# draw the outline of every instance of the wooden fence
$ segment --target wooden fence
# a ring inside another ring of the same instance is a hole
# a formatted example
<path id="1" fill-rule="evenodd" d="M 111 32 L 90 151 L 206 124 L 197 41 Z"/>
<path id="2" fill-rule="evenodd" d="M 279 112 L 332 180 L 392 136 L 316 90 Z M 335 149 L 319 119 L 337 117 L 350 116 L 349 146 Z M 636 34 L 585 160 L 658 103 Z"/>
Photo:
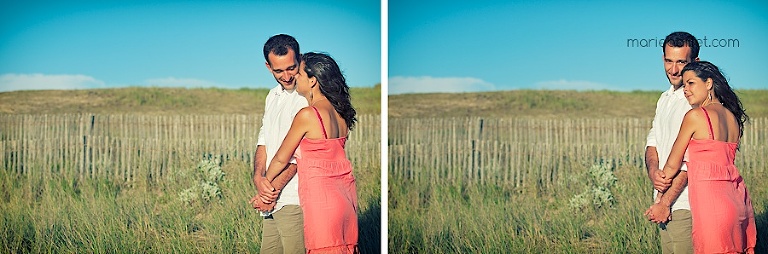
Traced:
<path id="1" fill-rule="evenodd" d="M 251 163 L 255 151 L 262 115 L 180 115 L 174 116 L 130 115 L 61 114 L 57 115 L 0 115 L 0 167 L 7 171 L 29 175 L 61 175 L 85 178 L 110 178 L 117 181 L 133 181 L 137 178 L 153 181 L 164 179 L 176 170 L 194 166 L 207 156 L 222 156 L 224 160 L 239 160 Z M 360 115 L 355 129 L 350 134 L 347 144 L 348 157 L 356 167 L 371 167 L 380 168 L 380 115 Z"/>
<path id="2" fill-rule="evenodd" d="M 388 134 L 389 179 L 395 180 L 423 178 L 496 184 L 518 187 L 534 186 L 547 188 L 554 184 L 564 181 L 577 169 L 583 169 L 600 162 L 609 162 L 616 166 L 628 165 L 644 171 L 644 153 L 646 138 L 653 119 L 628 118 L 624 119 L 493 119 L 472 117 L 467 118 L 389 119 Z M 736 162 L 742 173 L 765 172 L 768 155 L 768 127 L 766 118 L 753 119 L 745 128 L 745 132 Z"/>

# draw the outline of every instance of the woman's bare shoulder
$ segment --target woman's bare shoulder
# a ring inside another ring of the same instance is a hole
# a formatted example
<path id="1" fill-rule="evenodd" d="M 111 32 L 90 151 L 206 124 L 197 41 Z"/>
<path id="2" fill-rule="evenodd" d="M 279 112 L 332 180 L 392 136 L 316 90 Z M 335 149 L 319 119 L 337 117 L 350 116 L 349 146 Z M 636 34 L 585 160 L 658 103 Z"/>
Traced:
<path id="1" fill-rule="evenodd" d="M 306 124 L 311 122 L 312 121 L 317 118 L 317 117 L 314 110 L 310 107 L 305 107 L 301 109 L 295 114 L 293 122 L 297 123 Z"/>
<path id="2" fill-rule="evenodd" d="M 705 120 L 706 116 L 703 109 L 701 108 L 695 108 L 690 110 L 685 114 L 685 115 L 683 119 L 684 122 L 688 121 L 689 122 L 697 122 L 701 120 Z"/>

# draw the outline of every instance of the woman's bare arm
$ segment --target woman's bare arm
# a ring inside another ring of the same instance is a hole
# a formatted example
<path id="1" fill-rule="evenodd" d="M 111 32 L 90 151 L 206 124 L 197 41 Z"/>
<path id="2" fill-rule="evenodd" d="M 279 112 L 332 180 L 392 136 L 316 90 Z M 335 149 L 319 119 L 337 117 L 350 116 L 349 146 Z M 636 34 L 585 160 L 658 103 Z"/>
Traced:
<path id="1" fill-rule="evenodd" d="M 287 134 L 280 147 L 271 161 L 266 173 L 267 180 L 272 181 L 274 180 L 276 176 L 284 171 L 299 144 L 301 140 L 305 135 L 311 122 L 315 117 L 311 109 L 305 108 L 298 112 L 294 119 L 290 129 Z"/>

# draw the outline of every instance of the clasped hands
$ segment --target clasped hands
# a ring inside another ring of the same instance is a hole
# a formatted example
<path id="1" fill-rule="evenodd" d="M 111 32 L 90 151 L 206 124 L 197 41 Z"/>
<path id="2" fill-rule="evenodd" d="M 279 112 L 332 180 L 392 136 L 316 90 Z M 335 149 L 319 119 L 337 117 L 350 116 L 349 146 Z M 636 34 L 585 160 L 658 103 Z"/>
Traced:
<path id="1" fill-rule="evenodd" d="M 666 204 L 662 202 L 661 198 L 664 192 L 668 190 L 672 183 L 672 179 L 674 176 L 667 177 L 662 170 L 658 170 L 650 175 L 655 189 L 659 191 L 659 192 L 655 199 L 653 204 L 648 208 L 644 214 L 648 220 L 658 224 L 667 222 L 671 220 L 671 211 L 670 204 Z"/>
<path id="2" fill-rule="evenodd" d="M 256 176 L 253 180 L 255 186 L 257 190 L 257 194 L 252 197 L 249 202 L 254 208 L 262 212 L 269 212 L 273 210 L 275 206 L 276 202 L 281 190 L 274 188 L 271 183 L 266 177 L 260 176 Z"/>

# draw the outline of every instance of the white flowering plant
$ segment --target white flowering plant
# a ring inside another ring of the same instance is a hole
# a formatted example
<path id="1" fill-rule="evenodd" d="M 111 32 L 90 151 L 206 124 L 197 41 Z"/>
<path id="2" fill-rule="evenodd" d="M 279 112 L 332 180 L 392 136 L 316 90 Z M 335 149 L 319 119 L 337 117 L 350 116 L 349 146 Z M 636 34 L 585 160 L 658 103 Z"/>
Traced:
<path id="1" fill-rule="evenodd" d="M 222 194 L 219 184 L 224 178 L 225 174 L 221 169 L 221 156 L 206 156 L 196 167 L 190 175 L 194 178 L 192 186 L 184 190 L 179 193 L 179 198 L 181 201 L 189 204 L 201 199 L 202 200 L 208 202 L 215 199 L 220 199 Z"/>
<path id="2" fill-rule="evenodd" d="M 611 187 L 615 185 L 617 179 L 613 173 L 613 165 L 607 162 L 602 162 L 591 167 L 586 174 L 586 179 L 579 179 L 586 183 L 585 191 L 573 197 L 569 200 L 569 206 L 574 209 L 582 209 L 591 206 L 597 209 L 604 207 L 612 208 L 615 203 L 615 199 L 611 191 Z"/>

